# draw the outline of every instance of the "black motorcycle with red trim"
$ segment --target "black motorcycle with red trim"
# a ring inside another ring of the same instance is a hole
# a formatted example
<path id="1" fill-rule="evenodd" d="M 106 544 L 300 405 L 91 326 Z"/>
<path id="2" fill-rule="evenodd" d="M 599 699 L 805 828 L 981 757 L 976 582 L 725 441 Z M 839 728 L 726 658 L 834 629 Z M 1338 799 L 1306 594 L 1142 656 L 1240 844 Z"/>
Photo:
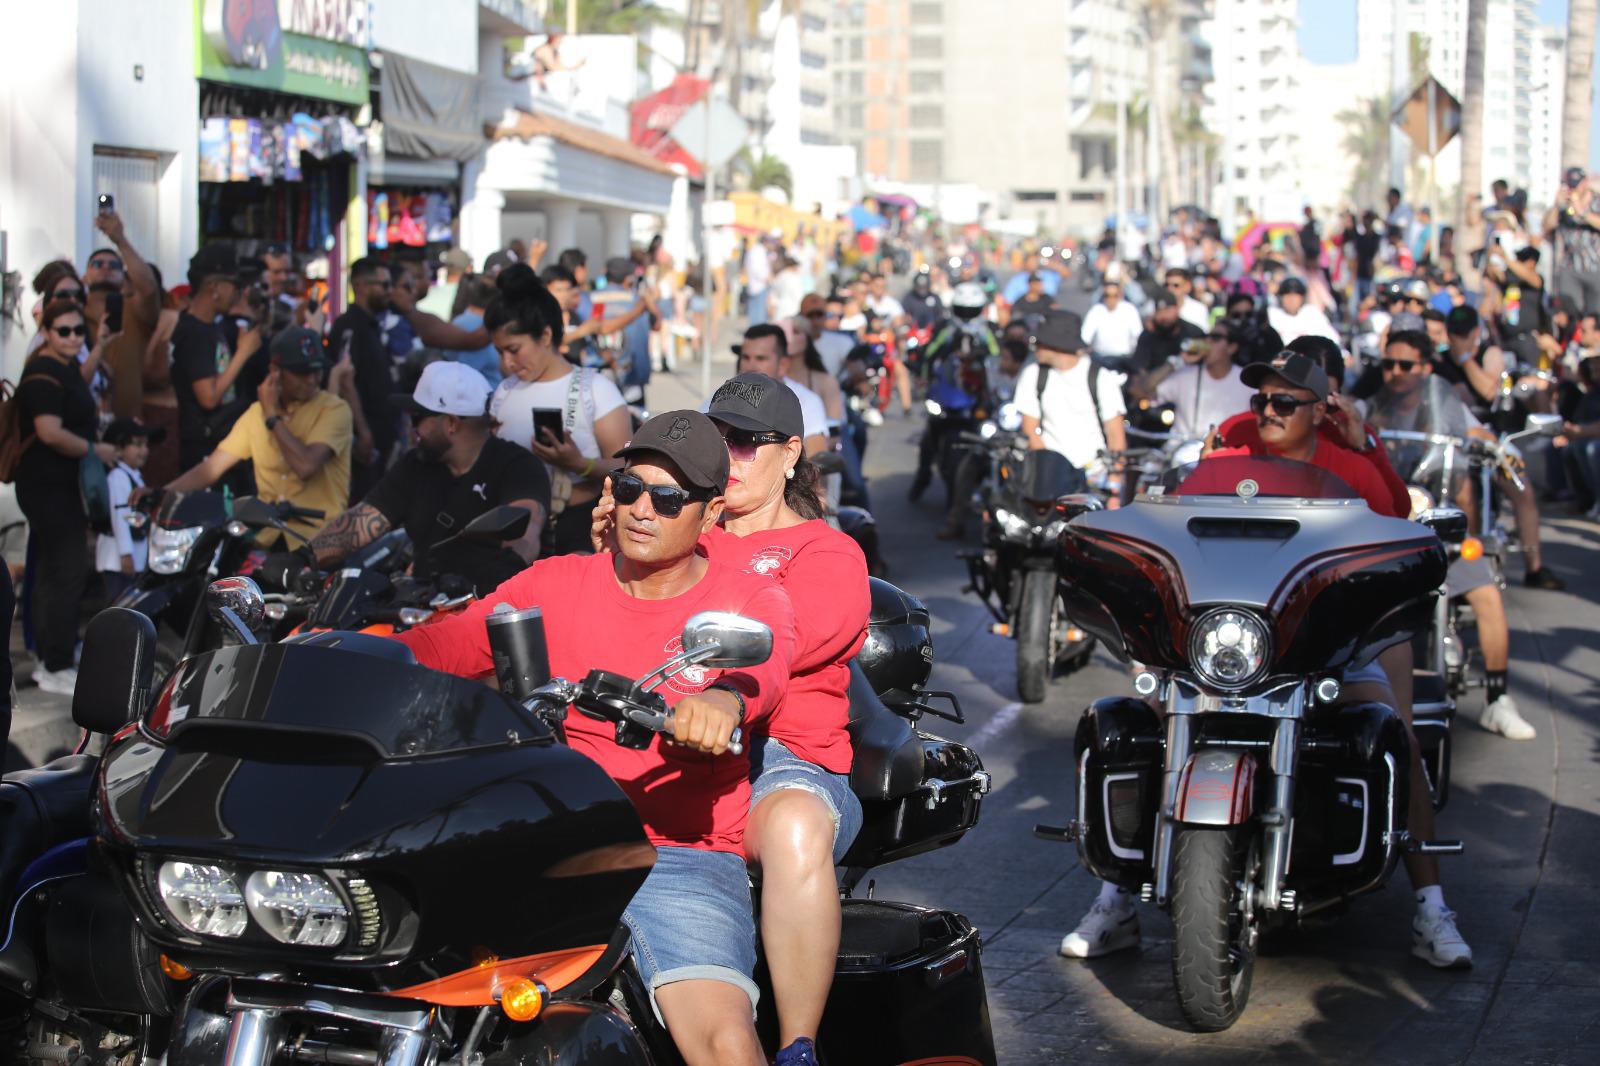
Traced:
<path id="1" fill-rule="evenodd" d="M 1088 871 L 1170 911 L 1173 924 L 1173 977 L 1180 1008 L 1196 1030 L 1219 1031 L 1236 1022 L 1248 999 L 1258 938 L 1270 926 L 1293 924 L 1385 885 L 1404 851 L 1457 852 L 1459 842 L 1415 840 L 1407 831 L 1408 789 L 1427 785 L 1410 780 L 1411 740 L 1402 717 L 1389 705 L 1343 699 L 1340 688 L 1355 671 L 1375 669 L 1377 654 L 1426 627 L 1431 594 L 1445 578 L 1445 553 L 1427 514 L 1417 523 L 1375 515 L 1351 488 L 1319 467 L 1273 459 L 1217 456 L 1180 470 L 1121 510 L 1103 510 L 1095 496 L 1064 497 L 1057 505 L 1067 524 L 1057 543 L 1062 590 L 1074 620 L 1135 670 L 1134 697 L 1101 698 L 1086 708 L 1076 732 L 1077 818 L 1065 827 L 1038 826 L 1041 837 L 1074 841 Z M 1439 515 L 1440 524 L 1460 521 L 1459 511 Z"/>
<path id="2" fill-rule="evenodd" d="M 257 643 L 264 602 L 248 577 L 218 580 L 207 591 L 213 618 L 231 634 L 229 646 L 186 659 L 133 726 L 116 717 L 137 695 L 106 699 L 108 728 L 119 728 L 95 779 L 93 862 L 137 924 L 136 955 L 107 951 L 105 969 L 133 974 L 153 1033 L 147 1052 L 171 1066 L 286 1066 L 291 1063 L 663 1066 L 681 1061 L 627 955 L 622 913 L 656 859 L 631 802 L 599 765 L 560 742 L 569 712 L 614 723 L 618 744 L 642 747 L 670 725 L 670 709 L 654 686 L 686 668 L 734 669 L 766 660 L 772 632 L 741 616 L 708 612 L 686 622 L 680 653 L 640 680 L 595 670 L 577 681 L 551 677 L 539 609 L 497 611 L 487 619 L 498 687 L 421 668 L 404 644 L 368 634 L 328 631 Z M 844 864 L 846 895 L 869 867 L 956 842 L 975 822 L 989 780 L 972 750 L 911 728 L 941 694 L 923 690 L 932 661 L 925 607 L 889 586 L 874 589 L 872 625 L 852 683 L 853 783 L 868 816 Z M 958 913 L 877 900 L 846 898 L 838 970 L 818 1043 L 831 1061 L 890 1066 L 919 1061 L 994 1066 L 977 931 Z"/>

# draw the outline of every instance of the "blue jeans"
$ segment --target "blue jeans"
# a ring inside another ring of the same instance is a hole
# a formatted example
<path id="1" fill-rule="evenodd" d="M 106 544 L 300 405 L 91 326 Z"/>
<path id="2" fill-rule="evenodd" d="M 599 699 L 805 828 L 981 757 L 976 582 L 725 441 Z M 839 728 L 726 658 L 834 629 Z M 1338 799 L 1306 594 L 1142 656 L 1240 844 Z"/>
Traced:
<path id="1" fill-rule="evenodd" d="M 687 980 L 714 980 L 737 986 L 749 996 L 753 1018 L 760 993 L 752 978 L 756 961 L 756 934 L 747 869 L 743 855 L 681 847 L 658 847 L 655 865 L 622 916 L 631 934 L 630 952 L 659 1019 L 661 1014 L 655 998 L 660 986 Z"/>
<path id="2" fill-rule="evenodd" d="M 1589 437 L 1573 440 L 1570 446 L 1576 465 L 1588 494 L 1596 501 L 1600 501 L 1600 437 Z"/>
<path id="3" fill-rule="evenodd" d="M 784 789 L 800 789 L 815 795 L 829 808 L 834 824 L 834 859 L 837 864 L 849 849 L 862 825 L 863 813 L 859 800 L 851 790 L 848 776 L 833 773 L 796 755 L 781 742 L 768 737 L 751 750 L 752 811 L 767 796 Z"/>
<path id="4" fill-rule="evenodd" d="M 768 310 L 768 288 L 757 289 L 751 288 L 746 291 L 746 306 L 748 325 L 753 326 L 767 323 L 769 319 Z"/>

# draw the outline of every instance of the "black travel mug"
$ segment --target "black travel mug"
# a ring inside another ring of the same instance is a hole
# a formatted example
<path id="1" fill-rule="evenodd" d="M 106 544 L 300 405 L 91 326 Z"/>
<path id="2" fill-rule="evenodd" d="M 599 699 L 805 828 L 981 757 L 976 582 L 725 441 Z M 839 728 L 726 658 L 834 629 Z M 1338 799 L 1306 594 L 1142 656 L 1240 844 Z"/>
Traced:
<path id="1" fill-rule="evenodd" d="M 550 681 L 550 670 L 544 625 L 540 608 L 534 607 L 518 610 L 505 603 L 499 603 L 485 621 L 497 680 L 502 693 L 517 701 L 524 701 L 538 688 Z"/>

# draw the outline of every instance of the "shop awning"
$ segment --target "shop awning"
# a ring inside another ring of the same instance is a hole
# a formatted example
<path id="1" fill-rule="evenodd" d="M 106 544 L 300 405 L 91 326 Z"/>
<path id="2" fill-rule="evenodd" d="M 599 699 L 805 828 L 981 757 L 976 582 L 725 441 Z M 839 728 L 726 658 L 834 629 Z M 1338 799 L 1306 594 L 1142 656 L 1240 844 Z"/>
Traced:
<path id="1" fill-rule="evenodd" d="M 670 176 L 674 174 L 673 168 L 630 142 L 595 129 L 544 113 L 515 109 L 508 111 L 500 126 L 489 126 L 485 131 L 493 140 L 514 139 L 525 141 L 540 137 L 547 137 L 568 145 L 660 174 Z"/>
<path id="2" fill-rule="evenodd" d="M 467 162 L 486 147 L 480 114 L 479 81 L 474 77 L 391 53 L 384 53 L 381 80 L 381 99 L 386 155 L 425 160 L 448 159 Z"/>

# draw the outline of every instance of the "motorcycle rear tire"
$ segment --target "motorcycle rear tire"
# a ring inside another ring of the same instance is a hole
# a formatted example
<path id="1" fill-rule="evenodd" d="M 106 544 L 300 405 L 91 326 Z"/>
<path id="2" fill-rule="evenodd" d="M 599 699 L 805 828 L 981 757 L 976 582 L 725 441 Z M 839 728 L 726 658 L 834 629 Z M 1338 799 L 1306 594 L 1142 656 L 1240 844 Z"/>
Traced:
<path id="1" fill-rule="evenodd" d="M 1174 986 L 1182 1013 L 1194 1030 L 1214 1033 L 1231 1027 L 1243 1012 L 1250 993 L 1255 953 L 1253 931 L 1246 927 L 1240 908 L 1241 889 L 1252 832 L 1249 827 L 1219 828 L 1191 828 L 1179 826 L 1174 831 L 1171 917 L 1174 935 L 1172 962 Z"/>
<path id="2" fill-rule="evenodd" d="M 1044 700 L 1053 671 L 1056 649 L 1053 645 L 1053 632 L 1056 621 L 1056 580 L 1053 572 L 1046 570 L 1032 570 L 1024 574 L 1016 630 L 1017 658 L 1016 668 L 1018 696 L 1025 703 L 1037 703 Z"/>

